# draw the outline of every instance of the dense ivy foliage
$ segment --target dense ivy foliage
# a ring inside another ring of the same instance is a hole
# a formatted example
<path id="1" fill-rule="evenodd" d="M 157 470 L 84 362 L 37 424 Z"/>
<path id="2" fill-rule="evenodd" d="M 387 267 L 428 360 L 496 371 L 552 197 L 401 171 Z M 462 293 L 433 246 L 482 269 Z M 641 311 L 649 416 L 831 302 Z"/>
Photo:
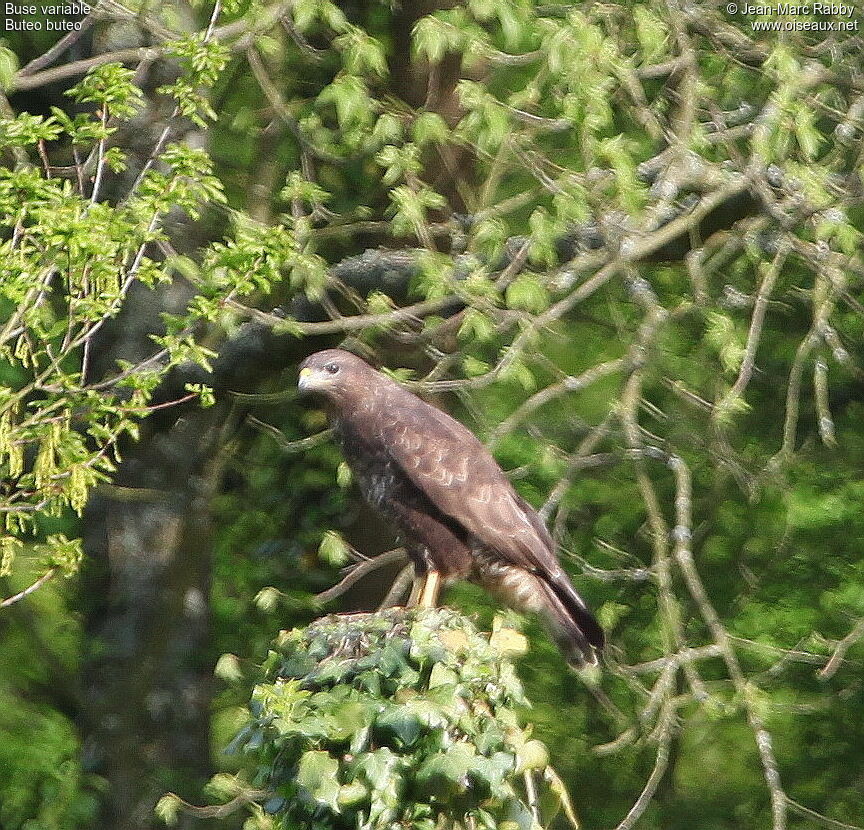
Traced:
<path id="1" fill-rule="evenodd" d="M 521 725 L 520 712 L 527 702 L 508 655 L 525 650 L 524 636 L 499 624 L 491 637 L 479 634 L 469 620 L 447 609 L 410 611 L 391 609 L 374 614 L 326 616 L 306 628 L 283 632 L 262 667 L 263 677 L 253 691 L 250 718 L 228 750 L 245 754 L 243 765 L 260 809 L 256 827 L 383 830 L 401 825 L 423 830 L 470 827 L 506 830 L 537 828 L 542 804 L 548 821 L 562 808 L 575 821 L 572 808 L 558 776 L 548 764 L 546 748 Z M 180 804 L 170 796 L 160 803 L 160 812 L 170 819 Z M 218 786 L 226 790 L 224 776 Z"/>

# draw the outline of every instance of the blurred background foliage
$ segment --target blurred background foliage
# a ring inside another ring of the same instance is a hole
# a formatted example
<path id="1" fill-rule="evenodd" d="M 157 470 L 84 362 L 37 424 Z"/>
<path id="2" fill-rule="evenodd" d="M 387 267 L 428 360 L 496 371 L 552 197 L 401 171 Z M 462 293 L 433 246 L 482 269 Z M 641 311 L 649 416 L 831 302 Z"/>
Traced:
<path id="1" fill-rule="evenodd" d="M 527 622 L 531 649 L 518 663 L 535 735 L 545 743 L 586 828 L 858 827 L 864 825 L 864 637 L 862 325 L 862 43 L 858 30 L 754 33 L 747 17 L 726 15 L 707 2 L 588 3 L 281 2 L 102 2 L 58 51 L 48 32 L 10 32 L 0 53 L 3 223 L 1 405 L 13 418 L 1 429 L 0 505 L 6 518 L 0 600 L 39 584 L 29 596 L 0 609 L 0 827 L 4 830 L 160 827 L 152 807 L 169 789 L 198 804 L 213 772 L 234 773 L 243 760 L 223 753 L 240 725 L 269 644 L 279 629 L 306 625 L 324 611 L 314 596 L 337 581 L 351 547 L 369 556 L 395 546 L 390 531 L 361 504 L 329 439 L 322 413 L 294 397 L 296 363 L 312 350 L 341 342 L 385 366 L 475 429 L 555 531 L 566 567 L 609 631 L 608 663 L 598 683 L 571 675 L 539 628 Z M 361 582 L 326 610 L 372 610 L 396 574 L 391 568 Z M 494 605 L 471 586 L 458 586 L 445 599 L 489 629 Z"/>

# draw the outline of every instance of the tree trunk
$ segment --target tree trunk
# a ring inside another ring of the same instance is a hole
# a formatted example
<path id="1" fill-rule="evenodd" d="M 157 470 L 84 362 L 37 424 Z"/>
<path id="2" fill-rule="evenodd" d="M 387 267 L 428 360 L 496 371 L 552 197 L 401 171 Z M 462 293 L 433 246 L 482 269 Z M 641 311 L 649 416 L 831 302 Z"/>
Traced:
<path id="1" fill-rule="evenodd" d="M 169 427 L 132 447 L 117 476 L 116 483 L 94 498 L 88 510 L 85 543 L 88 556 L 90 598 L 100 598 L 87 617 L 88 647 L 83 674 L 83 709 L 81 721 L 86 765 L 109 781 L 100 826 L 112 830 L 139 830 L 157 826 L 152 807 L 168 788 L 194 799 L 211 773 L 209 739 L 212 658 L 207 647 L 210 633 L 209 598 L 211 575 L 211 498 L 222 476 L 218 450 L 224 406 L 209 409 L 188 412 Z"/>

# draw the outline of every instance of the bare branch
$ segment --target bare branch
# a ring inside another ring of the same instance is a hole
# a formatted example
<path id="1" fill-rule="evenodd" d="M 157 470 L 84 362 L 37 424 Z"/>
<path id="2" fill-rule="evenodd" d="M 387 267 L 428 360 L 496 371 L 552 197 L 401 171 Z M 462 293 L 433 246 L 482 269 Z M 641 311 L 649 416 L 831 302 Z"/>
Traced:
<path id="1" fill-rule="evenodd" d="M 670 748 L 674 730 L 674 707 L 671 701 L 667 698 L 660 717 L 660 727 L 657 751 L 654 766 L 640 795 L 623 820 L 616 826 L 615 830 L 631 830 L 647 809 L 668 767 Z"/>
<path id="2" fill-rule="evenodd" d="M 752 375 L 768 302 L 777 279 L 786 261 L 790 248 L 790 243 L 784 237 L 771 265 L 767 268 L 759 290 L 754 307 L 746 346 L 737 379 L 730 390 L 715 406 L 715 413 L 719 414 L 725 410 L 730 402 L 740 399 L 746 389 Z"/>
<path id="3" fill-rule="evenodd" d="M 783 790 L 773 746 L 773 740 L 756 708 L 749 685 L 743 673 L 727 632 L 709 598 L 696 568 L 690 548 L 692 518 L 691 476 L 687 465 L 681 458 L 673 457 L 668 463 L 675 477 L 676 487 L 675 506 L 676 510 L 675 547 L 674 558 L 681 571 L 690 594 L 695 602 L 721 653 L 734 686 L 745 708 L 748 722 L 754 735 L 763 771 L 763 775 L 771 797 L 773 824 L 773 830 L 785 830 L 787 798 Z"/>
<path id="4" fill-rule="evenodd" d="M 316 595 L 316 599 L 322 603 L 328 602 L 346 593 L 351 587 L 368 574 L 385 567 L 403 563 L 407 561 L 407 554 L 403 548 L 399 548 L 378 555 L 353 566 L 342 580 L 334 586 Z"/>
<path id="5" fill-rule="evenodd" d="M 852 629 L 837 645 L 827 664 L 817 673 L 819 678 L 823 680 L 830 679 L 837 671 L 844 660 L 845 656 L 848 651 L 856 642 L 864 637 L 864 618 L 861 618 Z"/>
<path id="6" fill-rule="evenodd" d="M 51 568 L 38 579 L 30 585 L 18 593 L 0 601 L 0 608 L 5 608 L 14 604 L 32 594 L 53 578 L 56 574 L 57 568 Z"/>

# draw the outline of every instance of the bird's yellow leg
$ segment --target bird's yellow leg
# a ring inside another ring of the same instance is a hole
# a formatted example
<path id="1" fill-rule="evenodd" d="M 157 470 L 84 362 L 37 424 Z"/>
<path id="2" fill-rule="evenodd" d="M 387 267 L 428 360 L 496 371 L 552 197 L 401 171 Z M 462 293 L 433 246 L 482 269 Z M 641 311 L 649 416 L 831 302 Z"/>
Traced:
<path id="1" fill-rule="evenodd" d="M 411 591 L 406 604 L 406 608 L 410 608 L 414 607 L 418 604 L 423 584 L 423 579 L 419 577 L 415 574 Z"/>
<path id="2" fill-rule="evenodd" d="M 440 587 L 440 572 L 432 570 L 427 573 L 419 599 L 419 606 L 423 608 L 432 608 L 436 606 L 437 598 Z"/>

